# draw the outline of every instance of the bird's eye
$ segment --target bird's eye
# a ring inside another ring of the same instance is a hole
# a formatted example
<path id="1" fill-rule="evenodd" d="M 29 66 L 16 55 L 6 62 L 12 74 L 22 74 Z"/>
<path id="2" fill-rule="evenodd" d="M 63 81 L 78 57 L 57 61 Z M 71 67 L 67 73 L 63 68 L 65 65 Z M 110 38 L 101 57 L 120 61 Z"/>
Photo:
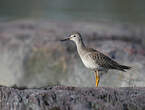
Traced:
<path id="1" fill-rule="evenodd" d="M 75 35 L 72 37 L 77 37 Z"/>

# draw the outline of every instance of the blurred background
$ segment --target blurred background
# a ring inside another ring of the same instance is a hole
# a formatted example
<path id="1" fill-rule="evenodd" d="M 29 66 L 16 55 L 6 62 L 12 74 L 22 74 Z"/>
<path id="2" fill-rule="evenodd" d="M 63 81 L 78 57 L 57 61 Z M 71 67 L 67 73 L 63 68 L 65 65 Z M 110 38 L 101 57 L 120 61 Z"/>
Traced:
<path id="1" fill-rule="evenodd" d="M 110 1 L 102 0 L 94 0 L 90 1 L 86 0 L 15 0 L 11 1 L 7 0 L 1 0 L 0 3 L 0 20 L 7 20 L 26 19 L 44 19 L 64 21 L 65 20 L 69 21 L 72 20 L 76 20 L 95 21 L 107 21 L 114 22 L 133 23 L 139 24 L 145 23 L 144 19 L 145 15 L 144 11 L 145 9 L 144 5 L 145 1 L 143 0 L 138 0 L 140 1 L 134 0 L 127 0 L 123 1 L 119 0 L 108 0 Z"/>
<path id="2" fill-rule="evenodd" d="M 145 84 L 145 45 L 145 11 L 144 0 L 99 0 L 26 0 L 1 0 L 0 3 L 0 85 L 26 87 L 41 87 L 49 85 L 62 85 L 86 87 L 95 87 L 95 80 L 93 71 L 86 69 L 82 63 L 77 53 L 74 43 L 70 42 L 62 43 L 56 40 L 65 38 L 71 33 L 76 31 L 81 33 L 87 46 L 95 48 L 109 56 L 122 64 L 128 65 L 132 67 L 132 69 L 126 72 L 122 72 L 111 70 L 106 74 L 101 74 L 100 86 L 121 87 L 144 86 Z"/>

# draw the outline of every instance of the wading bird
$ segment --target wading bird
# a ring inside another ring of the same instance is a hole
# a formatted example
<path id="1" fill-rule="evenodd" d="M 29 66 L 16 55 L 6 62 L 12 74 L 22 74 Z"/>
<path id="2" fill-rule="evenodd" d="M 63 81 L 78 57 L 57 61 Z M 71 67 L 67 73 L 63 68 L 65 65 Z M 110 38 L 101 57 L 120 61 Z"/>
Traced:
<path id="1" fill-rule="evenodd" d="M 74 41 L 77 47 L 77 50 L 80 57 L 85 66 L 90 69 L 94 70 L 96 82 L 96 87 L 98 86 L 99 82 L 99 73 L 100 71 L 104 71 L 106 72 L 110 69 L 114 69 L 122 71 L 126 72 L 125 71 L 126 69 L 130 69 L 131 67 L 123 65 L 121 65 L 107 56 L 97 50 L 96 50 L 92 48 L 87 48 L 83 42 L 82 37 L 80 33 L 76 33 L 69 36 L 69 37 L 62 40 L 60 41 L 66 41 L 70 40 Z"/>

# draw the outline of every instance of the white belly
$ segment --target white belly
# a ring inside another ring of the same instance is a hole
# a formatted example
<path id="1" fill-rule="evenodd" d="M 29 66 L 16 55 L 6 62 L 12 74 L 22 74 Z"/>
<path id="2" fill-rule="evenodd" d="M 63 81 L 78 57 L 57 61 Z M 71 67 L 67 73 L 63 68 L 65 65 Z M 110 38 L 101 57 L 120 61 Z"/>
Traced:
<path id="1" fill-rule="evenodd" d="M 82 61 L 87 68 L 92 69 L 98 69 L 99 67 L 98 63 L 97 65 L 96 63 L 90 56 L 89 58 L 89 54 L 87 54 L 83 56 L 80 56 Z"/>

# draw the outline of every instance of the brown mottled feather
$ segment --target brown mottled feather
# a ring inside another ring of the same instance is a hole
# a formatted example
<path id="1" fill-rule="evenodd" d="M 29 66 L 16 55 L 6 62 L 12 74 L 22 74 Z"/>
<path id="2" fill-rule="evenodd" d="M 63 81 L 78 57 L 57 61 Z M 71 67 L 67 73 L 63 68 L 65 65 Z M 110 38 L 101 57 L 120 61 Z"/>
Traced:
<path id="1" fill-rule="evenodd" d="M 98 65 L 105 68 L 110 69 L 115 69 L 123 71 L 126 71 L 123 69 L 130 69 L 130 67 L 118 64 L 118 63 L 107 56 L 100 52 L 91 48 L 86 48 L 87 51 L 90 52 L 89 56 L 90 54 L 90 58 L 91 56 L 93 60 L 95 60 Z"/>

